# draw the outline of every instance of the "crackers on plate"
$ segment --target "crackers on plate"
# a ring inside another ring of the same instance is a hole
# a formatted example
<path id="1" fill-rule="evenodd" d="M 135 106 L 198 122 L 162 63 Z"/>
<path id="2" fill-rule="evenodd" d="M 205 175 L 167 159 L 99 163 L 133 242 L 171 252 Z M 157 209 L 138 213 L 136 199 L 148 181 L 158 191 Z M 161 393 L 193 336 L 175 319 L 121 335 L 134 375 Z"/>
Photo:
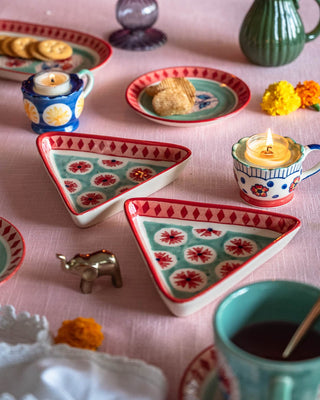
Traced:
<path id="1" fill-rule="evenodd" d="M 177 78 L 167 78 L 160 82 L 159 84 L 150 86 L 146 88 L 146 93 L 152 97 L 152 105 L 156 113 L 161 116 L 166 116 L 189 113 L 192 109 L 195 103 L 195 98 L 196 90 L 192 83 L 187 79 L 183 77 Z"/>
<path id="2" fill-rule="evenodd" d="M 63 41 L 55 39 L 50 39 L 38 40 L 34 38 L 26 36 L 18 36 L 0 35 L 0 54 L 12 57 L 17 57 L 25 59 L 35 59 L 44 61 L 53 60 L 63 60 L 72 56 L 73 50 L 70 45 Z"/>

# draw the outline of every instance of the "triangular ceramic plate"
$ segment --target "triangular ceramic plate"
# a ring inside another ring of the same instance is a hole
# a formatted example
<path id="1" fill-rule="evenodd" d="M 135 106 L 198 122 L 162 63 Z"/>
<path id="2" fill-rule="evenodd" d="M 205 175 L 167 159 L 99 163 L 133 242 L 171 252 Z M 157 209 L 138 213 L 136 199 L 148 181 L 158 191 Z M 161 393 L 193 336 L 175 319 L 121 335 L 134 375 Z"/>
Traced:
<path id="1" fill-rule="evenodd" d="M 300 221 L 292 216 L 265 211 L 232 206 L 153 198 L 133 198 L 125 202 L 125 212 L 139 247 L 158 290 L 164 301 L 174 315 L 185 316 L 197 311 L 221 295 L 283 248 L 295 235 L 300 226 Z"/>
<path id="2" fill-rule="evenodd" d="M 47 170 L 58 190 L 74 222 L 80 227 L 87 227 L 95 224 L 123 209 L 123 203 L 127 198 L 139 196 L 147 196 L 165 186 L 174 180 L 185 167 L 191 156 L 191 152 L 188 148 L 173 144 L 86 134 L 78 134 L 59 132 L 51 132 L 40 135 L 37 139 L 37 147 Z"/>
<path id="3" fill-rule="evenodd" d="M 16 227 L 4 218 L 0 217 L 0 284 L 6 281 L 14 275 L 20 267 L 23 261 L 25 254 L 25 247 L 24 240 L 21 234 Z"/>

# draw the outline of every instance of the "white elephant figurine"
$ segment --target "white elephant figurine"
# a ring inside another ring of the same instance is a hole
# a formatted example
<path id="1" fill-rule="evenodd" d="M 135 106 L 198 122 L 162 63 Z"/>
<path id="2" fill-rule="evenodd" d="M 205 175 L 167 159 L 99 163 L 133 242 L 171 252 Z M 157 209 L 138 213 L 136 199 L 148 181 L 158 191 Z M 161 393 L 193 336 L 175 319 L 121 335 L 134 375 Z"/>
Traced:
<path id="1" fill-rule="evenodd" d="M 114 254 L 106 250 L 102 249 L 102 250 L 89 254 L 77 254 L 71 260 L 67 261 L 65 256 L 61 254 L 55 254 L 61 261 L 61 265 L 62 269 L 78 275 L 81 277 L 80 288 L 83 293 L 91 293 L 93 284 L 96 278 L 105 275 L 111 275 L 113 286 L 120 288 L 123 284 L 119 264 Z"/>

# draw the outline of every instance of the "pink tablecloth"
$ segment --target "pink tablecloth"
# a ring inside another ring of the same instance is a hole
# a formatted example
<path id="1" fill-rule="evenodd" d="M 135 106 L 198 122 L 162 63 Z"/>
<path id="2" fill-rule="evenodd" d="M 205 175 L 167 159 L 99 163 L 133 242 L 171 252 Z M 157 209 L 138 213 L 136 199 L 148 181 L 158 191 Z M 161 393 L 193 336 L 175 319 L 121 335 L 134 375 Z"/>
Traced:
<path id="1" fill-rule="evenodd" d="M 272 82 L 286 80 L 294 84 L 306 80 L 320 81 L 320 39 L 307 43 L 301 56 L 290 65 L 274 68 L 258 67 L 247 62 L 238 45 L 238 31 L 252 0 L 230 0 L 226 1 L 159 0 L 160 16 L 155 26 L 166 32 L 169 39 L 166 45 L 152 52 L 132 52 L 115 49 L 111 60 L 95 73 L 95 86 L 86 103 L 78 132 L 175 143 L 189 147 L 193 153 L 192 161 L 175 182 L 157 192 L 155 196 L 238 206 L 242 205 L 232 173 L 231 145 L 242 137 L 265 131 L 270 127 L 276 133 L 291 137 L 301 144 L 319 143 L 319 113 L 303 109 L 284 117 L 270 117 L 262 112 L 259 105 L 264 90 Z M 21 269 L 14 277 L 0 287 L 0 304 L 14 304 L 18 312 L 24 310 L 46 316 L 54 334 L 63 320 L 81 316 L 94 318 L 102 325 L 105 338 L 101 351 L 141 359 L 160 367 L 167 376 L 170 388 L 167 400 L 176 400 L 180 381 L 184 370 L 193 357 L 213 342 L 211 321 L 218 299 L 195 314 L 185 318 L 178 318 L 171 315 L 156 291 L 135 243 L 123 211 L 89 229 L 80 229 L 73 223 L 43 166 L 35 145 L 37 135 L 32 132 L 23 110 L 20 82 L 0 80 L 0 186 L 0 215 L 15 224 L 23 235 L 26 243 L 26 256 Z M 127 107 L 124 94 L 127 86 L 136 76 L 158 68 L 181 65 L 194 65 L 221 69 L 237 75 L 247 83 L 252 93 L 252 99 L 248 107 L 235 117 L 222 120 L 215 125 L 186 128 L 167 127 L 144 119 Z M 319 175 L 315 175 L 299 185 L 294 201 L 274 211 L 294 215 L 302 220 L 302 228 L 287 247 L 237 285 L 267 279 L 290 279 L 320 285 L 319 260 L 320 223 L 319 218 Z M 1 0 L 0 19 L 13 19 L 59 26 L 82 31 L 105 39 L 119 26 L 115 18 L 115 0 L 73 0 L 37 1 Z M 83 295 L 78 291 L 78 277 L 62 273 L 55 255 L 58 251 L 70 257 L 79 252 L 92 252 L 101 248 L 112 250 L 118 256 L 124 280 L 123 289 L 115 289 L 102 280 L 96 284 L 91 295 Z M 315 26 L 319 14 L 315 1 L 303 0 L 300 11 L 308 31 Z M 305 164 L 305 168 L 315 163 L 318 154 L 311 154 Z"/>

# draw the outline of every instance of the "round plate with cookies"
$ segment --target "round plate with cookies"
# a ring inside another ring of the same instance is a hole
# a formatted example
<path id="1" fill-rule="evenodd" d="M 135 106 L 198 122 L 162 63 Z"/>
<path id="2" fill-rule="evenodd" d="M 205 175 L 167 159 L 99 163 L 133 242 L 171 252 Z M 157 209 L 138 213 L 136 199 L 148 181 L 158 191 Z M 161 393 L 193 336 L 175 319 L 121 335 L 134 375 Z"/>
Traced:
<path id="1" fill-rule="evenodd" d="M 167 125 L 184 127 L 188 126 L 212 124 L 221 119 L 232 116 L 240 111 L 249 103 L 251 96 L 250 89 L 241 79 L 230 73 L 212 68 L 192 66 L 181 66 L 161 69 L 149 72 L 135 79 L 128 87 L 126 91 L 126 99 L 130 107 L 140 115 L 155 122 Z"/>

